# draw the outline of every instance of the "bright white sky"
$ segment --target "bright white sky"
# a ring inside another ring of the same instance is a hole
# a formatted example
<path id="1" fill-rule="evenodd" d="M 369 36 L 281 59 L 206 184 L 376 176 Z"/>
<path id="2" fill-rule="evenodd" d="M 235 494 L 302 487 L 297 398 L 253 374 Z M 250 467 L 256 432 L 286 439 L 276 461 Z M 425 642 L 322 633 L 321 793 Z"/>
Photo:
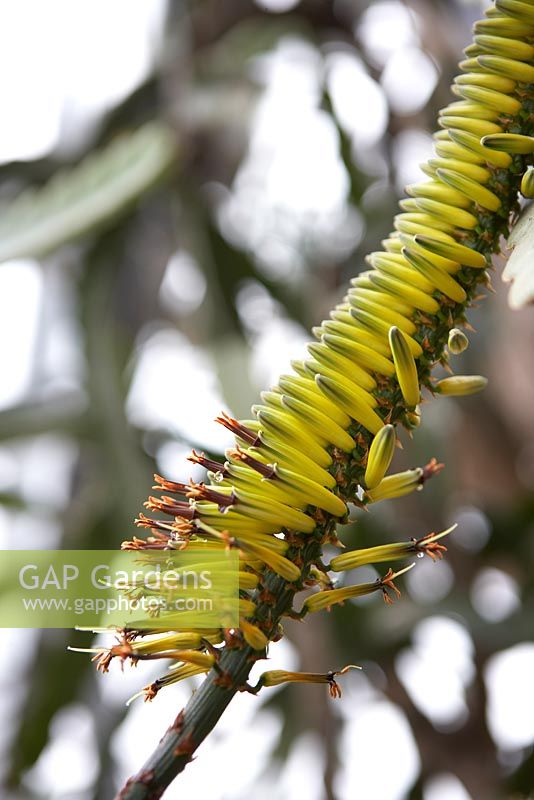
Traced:
<path id="1" fill-rule="evenodd" d="M 220 209 L 222 227 L 255 252 L 265 272 L 276 277 L 304 269 L 296 255 L 306 241 L 314 249 L 332 246 L 331 256 L 353 247 L 364 233 L 359 215 L 346 216 L 347 177 L 339 157 L 336 129 L 319 107 L 319 82 L 324 72 L 340 120 L 357 149 L 377 145 L 387 123 L 387 102 L 410 114 L 425 104 L 437 81 L 437 68 L 420 48 L 416 19 L 398 2 L 374 2 L 356 32 L 377 65 L 384 68 L 380 84 L 367 75 L 354 50 L 331 51 L 322 63 L 318 53 L 302 41 L 285 40 L 255 68 L 266 86 L 252 129 L 249 153 Z M 148 73 L 160 43 L 166 0 L 21 0 L 0 5 L 0 105 L 4 112 L 0 132 L 0 162 L 39 158 L 55 150 L 67 154 L 80 151 L 105 112 L 127 95 Z M 284 767 L 263 773 L 282 724 L 276 712 L 263 709 L 262 698 L 238 697 L 194 763 L 167 796 L 170 800 L 203 794 L 217 800 L 227 796 L 218 777 L 233 762 L 233 798 L 254 798 L 276 800 L 303 796 L 321 800 L 321 750 L 313 736 L 298 738 Z M 405 717 L 358 673 L 343 678 L 344 698 L 335 708 L 344 727 L 337 785 L 340 800 L 375 796 L 378 780 L 381 800 L 401 800 L 418 774 L 418 755 Z M 131 420 L 183 433 L 183 418 L 196 439 L 224 448 L 226 437 L 210 422 L 223 405 L 211 361 L 176 331 L 169 329 L 148 333 L 141 348 L 129 404 Z M 55 324 L 50 317 L 50 279 L 36 262 L 7 263 L 0 268 L 0 361 L 5 379 L 0 385 L 0 409 L 21 401 L 33 384 L 37 337 L 54 337 L 48 347 L 48 378 L 76 386 L 84 369 L 58 340 L 76 339 L 65 298 Z M 437 725 L 457 724 L 466 714 L 465 693 L 473 674 L 471 640 L 462 623 L 434 616 L 415 628 L 412 644 L 398 657 L 398 673 L 416 705 Z M 532 688 L 534 645 L 520 645 L 495 657 L 487 669 L 490 728 L 500 747 L 512 750 L 530 745 L 534 738 L 534 696 Z M 53 800 L 84 789 L 79 775 L 91 778 L 98 768 L 91 715 L 81 706 L 72 706 L 53 722 L 51 742 L 28 780 Z M 240 311 L 254 346 L 251 372 L 260 386 L 268 385 L 302 349 L 306 334 L 282 317 L 277 306 L 256 287 L 248 287 L 240 301 Z M 39 500 L 53 510 L 64 501 L 53 488 L 64 483 L 76 452 L 58 437 L 45 437 L 29 448 L 0 447 L 0 488 L 10 487 L 25 475 L 47 474 Z M 191 689 L 181 685 L 164 693 L 152 704 L 134 703 L 113 744 L 121 777 L 136 770 Z M 168 264 L 164 301 L 183 314 L 198 307 L 205 293 L 205 280 L 189 254 L 179 251 Z M 505 618 L 517 607 L 517 586 L 499 571 L 485 570 L 472 588 L 473 605 L 490 622 Z M 1 511 L 0 543 L 13 547 L 13 529 L 32 531 L 22 546 L 35 546 L 36 540 L 53 542 L 57 528 L 43 511 L 28 520 Z M 398 170 L 403 183 L 416 180 L 430 140 L 425 131 L 408 129 L 397 142 Z M 449 567 L 426 565 L 416 579 L 414 570 L 407 587 L 417 600 L 432 588 L 434 602 L 450 591 Z M 100 681 L 105 702 L 122 702 L 144 682 L 140 668 L 122 675 L 117 669 Z M 18 632 L 1 630 L 0 667 L 0 678 L 11 680 L 14 652 L 29 653 L 28 633 L 20 633 L 21 648 L 15 648 Z M 470 800 L 464 789 L 452 775 L 441 775 L 425 788 L 425 800 Z M 288 642 L 273 646 L 270 667 L 297 668 L 299 656 Z M 160 453 L 166 473 L 186 454 L 181 446 L 170 442 Z M 173 373 L 194 375 L 194 392 L 170 384 Z M 257 0 L 258 4 L 282 12 L 298 4 L 298 0 Z M 152 374 L 166 374 L 166 395 L 145 391 L 153 385 Z M 1 693 L 13 706 L 7 713 L 16 713 L 16 695 Z M 462 511 L 472 519 L 482 513 L 474 508 Z M 181 297 L 177 288 L 186 279 L 188 289 Z M 434 687 L 436 679 L 440 687 L 438 704 Z"/>

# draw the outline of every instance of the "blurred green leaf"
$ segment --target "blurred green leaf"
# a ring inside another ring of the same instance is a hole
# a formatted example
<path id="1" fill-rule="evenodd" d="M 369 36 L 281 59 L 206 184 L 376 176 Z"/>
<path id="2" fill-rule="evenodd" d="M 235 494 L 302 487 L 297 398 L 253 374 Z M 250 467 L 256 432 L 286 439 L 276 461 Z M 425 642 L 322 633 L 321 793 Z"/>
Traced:
<path id="1" fill-rule="evenodd" d="M 166 174 L 176 158 L 176 145 L 170 129 L 161 123 L 150 122 L 135 132 L 119 135 L 106 147 L 90 155 L 78 166 L 58 172 L 43 188 L 28 188 L 0 216 L 0 262 L 23 257 L 41 257 L 53 251 L 63 244 L 89 233 L 108 228 L 143 194 Z"/>

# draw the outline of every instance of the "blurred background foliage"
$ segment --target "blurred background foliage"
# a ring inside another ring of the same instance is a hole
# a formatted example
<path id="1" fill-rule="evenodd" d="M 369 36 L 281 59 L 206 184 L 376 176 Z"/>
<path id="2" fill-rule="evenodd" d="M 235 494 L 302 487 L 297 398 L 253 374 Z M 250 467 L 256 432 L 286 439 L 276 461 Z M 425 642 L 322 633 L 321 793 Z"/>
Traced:
<path id="1" fill-rule="evenodd" d="M 421 177 L 417 164 L 428 157 L 436 111 L 449 100 L 448 87 L 482 4 L 457 0 L 334 0 L 215 0 L 99 3 L 25 0 L 1 9 L 5 44 L 0 94 L 5 124 L 0 137 L 0 338 L 3 382 L 0 394 L 0 535 L 3 548 L 115 548 L 133 533 L 131 521 L 149 490 L 154 469 L 176 479 L 201 476 L 184 460 L 191 446 L 219 455 L 229 440 L 211 421 L 221 408 L 247 418 L 250 404 L 304 348 L 309 328 L 321 321 L 389 229 L 402 186 Z M 236 700 L 217 732 L 168 795 L 219 798 L 354 798 L 453 800 L 531 797 L 534 778 L 533 524 L 534 520 L 533 311 L 510 312 L 497 274 L 494 293 L 470 317 L 476 332 L 457 368 L 489 375 L 490 387 L 482 396 L 459 401 L 438 398 L 423 407 L 423 426 L 396 458 L 396 468 L 423 463 L 434 454 L 448 467 L 422 494 L 378 506 L 341 533 L 345 541 L 362 545 L 423 535 L 457 521 L 445 563 L 420 562 L 406 578 L 402 601 L 388 609 L 375 596 L 286 628 L 287 639 L 272 649 L 271 664 L 317 671 L 357 661 L 366 669 L 343 679 L 344 699 L 333 704 L 319 687 L 292 687 Z M 96 676 L 88 657 L 66 653 L 67 644 L 89 646 L 87 633 L 52 631 L 1 631 L 2 717 L 0 764 L 5 798 L 107 800 L 149 752 L 193 686 L 174 687 L 149 706 L 123 703 L 154 674 L 147 668 Z M 364 567 L 357 577 L 367 581 L 375 573 Z"/>

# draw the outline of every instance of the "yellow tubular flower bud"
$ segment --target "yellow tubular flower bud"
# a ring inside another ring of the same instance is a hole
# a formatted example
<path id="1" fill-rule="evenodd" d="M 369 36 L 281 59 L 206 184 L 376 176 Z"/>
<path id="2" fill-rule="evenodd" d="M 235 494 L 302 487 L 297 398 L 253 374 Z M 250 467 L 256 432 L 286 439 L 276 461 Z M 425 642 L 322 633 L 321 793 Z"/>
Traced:
<path id="1" fill-rule="evenodd" d="M 487 378 L 479 375 L 472 375 L 468 376 L 455 376 L 447 378 L 441 380 L 435 385 L 434 390 L 439 394 L 451 396 L 461 396 L 473 394 L 483 390 L 488 383 Z"/>
<path id="2" fill-rule="evenodd" d="M 332 514 L 337 517 L 343 517 L 348 512 L 345 504 L 339 497 L 310 479 L 300 474 L 281 468 L 277 468 L 277 482 L 288 486 L 294 491 L 307 499 L 308 504 L 317 506 Z"/>
<path id="3" fill-rule="evenodd" d="M 532 35 L 534 31 L 534 26 L 523 21 L 510 17 L 500 16 L 498 17 L 485 19 L 477 21 L 473 28 L 474 33 L 479 34 L 487 34 L 508 37 L 517 37 L 519 38 Z"/>
<path id="4" fill-rule="evenodd" d="M 410 429 L 415 429 L 419 427 L 421 423 L 421 416 L 419 412 L 419 406 L 417 406 L 415 410 L 411 411 L 407 411 L 405 417 L 405 422 L 406 426 Z"/>
<path id="5" fill-rule="evenodd" d="M 436 142 L 435 149 L 437 155 L 442 158 L 460 160 L 477 165 L 484 164 L 485 160 L 480 153 L 476 152 L 470 148 L 469 149 L 463 145 L 451 140 L 452 141 L 440 142 Z"/>
<path id="6" fill-rule="evenodd" d="M 245 640 L 249 646 L 255 650 L 260 651 L 264 650 L 268 646 L 269 641 L 266 635 L 255 625 L 244 619 L 240 619 L 239 625 Z"/>
<path id="7" fill-rule="evenodd" d="M 467 72 L 479 72 L 483 70 L 478 63 L 476 58 L 474 57 L 460 61 L 458 65 L 460 69 L 464 70 Z M 482 33 L 485 32 L 490 33 L 493 31 L 477 31 Z M 441 112 L 445 114 L 445 110 Z"/>
<path id="8" fill-rule="evenodd" d="M 485 184 L 491 177 L 491 173 L 485 168 L 478 165 L 455 159 L 434 158 L 429 160 L 428 164 L 435 172 L 440 168 L 450 169 L 474 180 L 481 184 Z M 415 233 L 424 233 L 426 232 L 416 230 Z M 448 241 L 455 241 L 451 236 Z M 435 236 L 433 238 L 439 238 Z"/>
<path id="9" fill-rule="evenodd" d="M 498 167 L 507 168 L 511 162 L 511 155 L 487 148 L 480 144 L 480 137 L 456 129 L 452 129 L 449 134 L 455 143 L 480 156 L 484 160 Z"/>
<path id="10" fill-rule="evenodd" d="M 522 177 L 521 186 L 521 192 L 525 198 L 534 198 L 534 167 L 529 167 Z"/>
<path id="11" fill-rule="evenodd" d="M 309 368 L 315 362 L 338 372 L 346 376 L 346 380 L 359 385 L 366 391 L 372 391 L 376 386 L 376 380 L 367 372 L 365 368 L 355 363 L 351 356 L 346 356 L 341 353 L 335 351 L 324 342 L 308 345 L 308 351 L 313 358 L 306 363 Z M 374 367 L 366 367 L 371 371 Z M 365 363 L 368 364 L 369 360 L 368 358 Z M 366 348 L 365 355 L 368 349 Z"/>
<path id="12" fill-rule="evenodd" d="M 476 227 L 478 223 L 477 218 L 469 212 L 461 208 L 440 202 L 425 198 L 418 198 L 415 205 L 421 210 L 434 215 L 458 227 L 468 229 L 472 229 Z"/>
<path id="13" fill-rule="evenodd" d="M 431 263 L 430 261 L 409 248 L 404 248 L 403 252 L 412 265 L 423 274 L 423 276 L 433 283 L 435 287 L 452 300 L 458 303 L 463 303 L 466 298 L 466 293 L 462 286 L 444 271 Z"/>
<path id="14" fill-rule="evenodd" d="M 520 110 L 521 106 L 519 101 L 501 92 L 476 86 L 468 85 L 456 85 L 457 94 L 467 99 L 471 99 L 485 104 L 497 110 L 501 108 L 503 112 L 511 115 L 515 114 Z"/>
<path id="15" fill-rule="evenodd" d="M 534 59 L 534 47 L 527 43 L 510 38 L 499 36 L 481 34 L 474 37 L 475 46 L 477 46 L 483 51 L 491 54 L 529 63 Z M 505 110 L 503 106 L 502 110 Z"/>
<path id="16" fill-rule="evenodd" d="M 305 378 L 307 377 L 306 369 L 304 361 L 295 359 L 290 362 L 292 368 L 295 372 L 298 375 Z"/>
<path id="17" fill-rule="evenodd" d="M 299 511 L 271 499 L 266 500 L 259 495 L 254 495 L 237 490 L 235 493 L 239 501 L 239 512 L 245 516 L 249 516 L 254 519 L 264 520 L 282 526 L 302 531 L 307 533 L 312 532 L 315 528 L 315 523 L 311 518 Z"/>
<path id="18" fill-rule="evenodd" d="M 496 0 L 496 8 L 500 11 L 512 17 L 525 22 L 531 25 L 534 23 L 534 7 L 526 0 Z"/>
<path id="19" fill-rule="evenodd" d="M 253 616 L 256 610 L 255 604 L 250 600 L 243 598 L 239 598 L 238 604 L 239 606 L 239 611 L 240 615 L 245 616 Z"/>
<path id="20" fill-rule="evenodd" d="M 448 273 L 453 274 L 460 269 L 460 265 L 458 261 L 448 258 L 443 257 L 434 253 L 429 253 L 427 249 L 421 246 L 416 240 L 416 236 L 409 236 L 405 234 L 400 234 L 400 238 L 403 245 L 422 255 L 434 265 Z"/>
<path id="21" fill-rule="evenodd" d="M 460 193 L 442 184 L 432 181 L 424 183 L 409 185 L 405 189 L 407 194 L 416 198 L 428 198 L 452 205 L 461 208 L 469 208 L 470 204 L 468 199 Z"/>
<path id="22" fill-rule="evenodd" d="M 434 238 L 418 234 L 414 238 L 415 242 L 427 251 L 455 260 L 464 265 L 476 268 L 485 268 L 488 266 L 487 261 L 484 255 L 459 243 L 454 242 L 450 243 L 441 241 Z"/>
<path id="23" fill-rule="evenodd" d="M 349 289 L 349 296 L 358 296 L 360 303 L 371 303 L 376 307 L 377 305 L 382 308 L 386 308 L 392 312 L 407 317 L 411 315 L 413 311 L 413 307 L 400 299 L 394 297 L 387 293 L 382 292 L 375 287 L 370 279 L 371 271 L 368 272 L 368 281 L 370 288 L 366 290 L 359 289 L 356 293 Z"/>
<path id="24" fill-rule="evenodd" d="M 390 324 L 395 325 L 409 335 L 413 334 L 416 330 L 416 325 L 410 320 L 401 314 L 389 308 L 386 308 L 378 302 L 368 301 L 367 298 L 362 298 L 356 290 L 349 290 L 349 301 L 354 308 L 364 311 L 380 320 Z"/>
<path id="25" fill-rule="evenodd" d="M 501 133 L 502 134 L 486 135 L 481 139 L 481 143 L 484 147 L 488 147 L 492 149 L 512 154 L 530 154 L 534 153 L 534 137 L 526 136 L 517 134 Z"/>
<path id="26" fill-rule="evenodd" d="M 394 375 L 394 368 L 392 363 L 387 359 L 365 346 L 355 342 L 347 341 L 339 337 L 328 334 L 324 336 L 324 342 L 334 350 L 349 359 L 352 359 L 359 364 L 375 372 L 390 376 Z"/>
<path id="27" fill-rule="evenodd" d="M 514 80 L 493 74 L 481 73 L 466 73 L 456 77 L 454 83 L 457 85 L 470 85 L 490 89 L 507 94 L 511 93 L 515 89 L 516 83 Z M 456 127 L 452 124 L 446 127 Z M 479 132 L 474 130 L 473 133 Z"/>
<path id="28" fill-rule="evenodd" d="M 529 83 L 534 82 L 534 67 L 527 63 L 509 58 L 491 55 L 482 55 L 477 58 L 478 63 L 484 68 L 505 76 L 512 78 L 523 83 Z"/>
<path id="29" fill-rule="evenodd" d="M 369 502 L 377 502 L 381 500 L 401 497 L 414 491 L 422 488 L 423 471 L 420 467 L 385 477 L 381 483 L 375 489 L 366 491 L 365 495 Z"/>
<path id="30" fill-rule="evenodd" d="M 332 319 L 323 321 L 324 333 L 347 336 L 352 339 L 373 349 L 383 355 L 387 355 L 387 348 L 380 341 L 376 335 L 356 322 L 350 311 L 341 310 L 335 309 L 330 315 Z M 374 388 L 366 385 L 363 388 Z"/>
<path id="31" fill-rule="evenodd" d="M 419 211 L 398 214 L 394 218 L 394 222 L 402 221 L 415 223 L 419 225 L 428 227 L 443 234 L 450 236 L 455 233 L 455 226 L 449 223 L 439 219 L 430 214 Z M 439 234 L 436 238 L 442 238 Z M 479 163 L 482 163 L 481 158 Z"/>
<path id="32" fill-rule="evenodd" d="M 303 449 L 306 454 L 320 466 L 325 467 L 329 466 L 331 462 L 331 458 L 325 449 L 300 426 L 295 425 L 297 424 L 286 414 L 275 409 L 263 408 L 258 411 L 258 419 L 262 428 L 269 434 L 270 432 L 276 438 L 280 436 L 289 440 L 289 444 Z"/>
<path id="33" fill-rule="evenodd" d="M 502 134 L 502 128 L 498 125 L 490 121 L 475 119 L 469 117 L 455 116 L 450 116 L 446 115 L 439 118 L 439 124 L 445 128 L 453 128 L 466 131 L 480 137 L 490 134 Z"/>
<path id="34" fill-rule="evenodd" d="M 440 117 L 445 115 L 458 117 L 458 116 L 471 118 L 475 117 L 481 120 L 491 121 L 495 121 L 499 119 L 500 115 L 497 110 L 488 108 L 487 106 L 467 100 L 459 100 L 452 103 L 440 112 Z"/>
<path id="35" fill-rule="evenodd" d="M 335 402 L 355 420 L 372 433 L 377 433 L 384 424 L 380 417 L 366 404 L 361 402 L 353 395 L 341 384 L 323 375 L 316 375 L 316 383 L 324 394 Z"/>
<path id="36" fill-rule="evenodd" d="M 389 332 L 389 341 L 395 367 L 397 378 L 404 400 L 409 407 L 415 407 L 419 401 L 420 397 L 420 390 L 416 364 L 413 356 L 409 348 L 404 335 L 398 328 L 392 327 Z"/>
<path id="37" fill-rule="evenodd" d="M 375 330 L 380 336 L 387 340 L 388 333 L 392 323 L 381 320 L 378 320 L 371 315 L 364 311 L 354 309 L 352 312 L 357 320 L 366 325 L 371 329 Z M 422 353 L 422 347 L 418 342 L 407 334 L 405 334 L 406 342 L 414 358 L 418 358 Z"/>
<path id="38" fill-rule="evenodd" d="M 389 290 L 411 301 L 415 308 L 431 313 L 436 313 L 440 306 L 435 299 L 419 289 L 391 276 L 384 275 L 377 271 L 375 274 L 371 276 L 371 280 L 379 286 Z"/>
<path id="39" fill-rule="evenodd" d="M 432 283 L 411 266 L 411 265 L 403 256 L 404 265 L 395 264 L 381 263 L 377 268 L 377 273 L 388 276 L 414 287 L 418 289 L 427 295 L 431 295 L 436 290 Z"/>
<path id="40" fill-rule="evenodd" d="M 349 452 L 354 448 L 354 441 L 347 432 L 336 423 L 331 420 L 322 412 L 301 401 L 283 394 L 282 399 L 283 405 L 295 416 L 304 421 L 307 427 L 315 427 L 321 432 L 321 436 L 326 442 L 330 442 L 342 450 Z"/>
<path id="41" fill-rule="evenodd" d="M 369 449 L 368 457 L 364 480 L 367 488 L 371 489 L 377 486 L 381 482 L 391 463 L 395 449 L 396 439 L 395 429 L 393 425 L 388 424 L 383 427 L 374 438 Z"/>
<path id="42" fill-rule="evenodd" d="M 500 199 L 492 192 L 475 181 L 451 170 L 441 169 L 437 169 L 437 176 L 442 180 L 454 186 L 460 191 L 464 193 L 466 197 L 475 202 L 479 205 L 492 211 L 497 211 L 501 204 Z M 481 141 L 483 142 L 490 137 L 486 137 Z"/>
<path id="43" fill-rule="evenodd" d="M 454 241 L 453 237 L 434 228 L 416 223 L 405 217 L 413 215 L 397 215 L 394 221 L 395 232 L 390 235 L 395 235 L 399 233 L 405 233 L 411 235 L 418 233 L 422 233 L 427 235 L 446 240 Z M 396 253 L 401 255 L 402 245 L 400 239 L 396 238 Z M 430 169 L 428 165 L 424 165 L 428 175 L 433 176 L 435 173 L 435 169 Z M 391 253 L 391 247 L 384 244 L 384 248 Z"/>
<path id="44" fill-rule="evenodd" d="M 251 572 L 245 572 L 242 571 L 238 572 L 239 588 L 241 590 L 253 590 L 257 588 L 259 580 L 257 575 L 256 575 Z"/>
<path id="45" fill-rule="evenodd" d="M 251 553 L 259 558 L 275 572 L 289 582 L 296 582 L 300 577 L 301 571 L 293 562 L 268 548 L 250 541 L 239 539 L 239 545 L 246 551 Z"/>
<path id="46" fill-rule="evenodd" d="M 327 399 L 319 392 L 313 379 L 309 375 L 305 378 L 290 376 L 292 375 L 282 375 L 278 382 L 278 385 L 284 394 L 293 396 L 297 399 L 315 406 L 328 415 L 331 419 L 344 428 L 348 427 L 350 423 L 350 418 L 336 407 L 332 402 Z"/>
<path id="47" fill-rule="evenodd" d="M 451 353 L 455 354 L 459 354 L 465 351 L 469 345 L 469 341 L 466 335 L 458 328 L 454 328 L 449 331 L 448 342 L 448 348 Z"/>
<path id="48" fill-rule="evenodd" d="M 252 447 L 247 450 L 251 455 L 266 464 L 274 462 L 290 469 L 306 475 L 311 479 L 329 488 L 333 488 L 336 485 L 335 480 L 329 472 L 316 464 L 306 455 L 293 448 L 267 436 L 263 436 L 261 447 Z"/>

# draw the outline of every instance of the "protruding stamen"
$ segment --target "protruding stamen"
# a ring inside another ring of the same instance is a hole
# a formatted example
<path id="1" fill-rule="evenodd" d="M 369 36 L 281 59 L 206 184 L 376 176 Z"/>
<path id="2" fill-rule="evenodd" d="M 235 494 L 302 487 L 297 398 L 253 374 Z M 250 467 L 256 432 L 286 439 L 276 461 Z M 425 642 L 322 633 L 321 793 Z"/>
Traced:
<path id="1" fill-rule="evenodd" d="M 207 457 L 206 457 L 204 453 L 198 453 L 193 449 L 190 456 L 188 456 L 188 461 L 198 464 L 210 471 L 216 473 L 226 474 L 226 467 L 221 463 Z"/>
<path id="2" fill-rule="evenodd" d="M 216 419 L 215 421 L 222 425 L 233 433 L 237 437 L 245 441 L 254 446 L 260 444 L 261 440 L 256 433 L 225 413 L 223 411 Z"/>
<path id="3" fill-rule="evenodd" d="M 185 502 L 175 502 L 172 498 L 164 496 L 160 499 L 152 496 L 149 496 L 148 500 L 143 505 L 150 510 L 155 510 L 175 517 L 178 516 L 188 519 L 193 519 L 195 515 L 195 510 L 191 505 Z"/>
<path id="4" fill-rule="evenodd" d="M 238 447 L 237 448 L 230 450 L 227 454 L 229 458 L 233 458 L 236 460 L 241 461 L 259 473 L 265 478 L 270 479 L 276 478 L 276 464 L 266 464 L 261 462 L 242 449 Z"/>
<path id="5" fill-rule="evenodd" d="M 157 474 L 154 474 L 155 485 L 151 488 L 161 491 L 167 491 L 176 494 L 185 495 L 188 489 L 188 485 L 181 482 L 170 481 Z"/>
<path id="6" fill-rule="evenodd" d="M 199 500 L 205 500 L 209 502 L 216 503 L 220 511 L 222 511 L 237 503 L 237 499 L 233 491 L 228 495 L 222 493 L 202 483 L 199 484 L 191 483 L 187 496 L 192 499 Z"/>

